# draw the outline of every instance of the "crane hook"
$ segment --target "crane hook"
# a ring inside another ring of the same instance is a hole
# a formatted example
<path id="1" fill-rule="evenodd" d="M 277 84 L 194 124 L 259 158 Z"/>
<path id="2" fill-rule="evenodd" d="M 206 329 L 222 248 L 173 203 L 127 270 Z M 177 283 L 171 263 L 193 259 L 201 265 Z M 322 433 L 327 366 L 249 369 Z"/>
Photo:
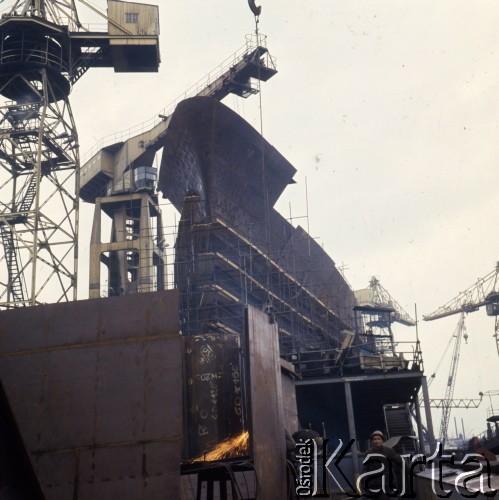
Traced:
<path id="1" fill-rule="evenodd" d="M 255 0 L 248 0 L 248 3 L 251 10 L 256 17 L 258 17 L 261 13 L 262 7 L 256 5 Z"/>

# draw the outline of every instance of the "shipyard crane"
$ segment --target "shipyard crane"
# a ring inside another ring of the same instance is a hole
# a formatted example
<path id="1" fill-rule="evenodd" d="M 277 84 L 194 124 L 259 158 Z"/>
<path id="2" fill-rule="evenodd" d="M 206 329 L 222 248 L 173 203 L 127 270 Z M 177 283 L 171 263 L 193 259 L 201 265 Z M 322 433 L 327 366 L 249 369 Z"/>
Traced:
<path id="1" fill-rule="evenodd" d="M 357 303 L 355 310 L 360 312 L 364 318 L 364 324 L 369 327 L 366 341 L 370 340 L 374 341 L 374 349 L 378 353 L 394 354 L 394 339 L 391 326 L 393 322 L 397 322 L 406 326 L 414 326 L 416 323 L 381 284 L 379 280 L 373 276 L 369 283 L 369 287 L 355 292 Z"/>
<path id="2" fill-rule="evenodd" d="M 159 16 L 157 6 L 114 0 L 107 0 L 107 15 L 101 14 L 108 22 L 104 31 L 90 31 L 80 23 L 75 0 L 17 0 L 1 12 L 0 33 L 0 239 L 4 254 L 0 257 L 0 307 L 9 308 L 76 299 L 78 219 L 79 215 L 79 173 L 80 165 L 78 136 L 69 100 L 72 87 L 91 67 L 113 68 L 117 72 L 156 72 L 159 64 Z M 85 1 L 78 3 L 98 11 Z"/>
<path id="3" fill-rule="evenodd" d="M 448 426 L 450 418 L 451 409 L 456 408 L 478 408 L 482 401 L 483 397 L 483 393 L 479 392 L 479 399 L 471 398 L 463 398 L 455 399 L 453 398 L 460 353 L 460 348 L 463 338 L 466 344 L 468 337 L 464 321 L 464 313 L 463 313 L 453 334 L 450 340 L 454 339 L 454 344 L 449 373 L 447 380 L 446 390 L 444 398 L 438 399 L 429 399 L 428 403 L 430 408 L 442 409 L 439 436 L 443 447 L 447 439 Z M 428 385 L 428 387 L 435 378 L 435 372 L 432 376 Z M 424 402 L 422 395 L 418 400 L 421 405 Z M 441 359 L 443 359 L 451 342 L 450 341 Z"/>
<path id="4" fill-rule="evenodd" d="M 465 322 L 465 313 L 461 313 L 460 319 L 453 335 L 455 339 L 446 389 L 445 395 L 442 404 L 442 413 L 439 433 L 443 447 L 447 439 L 448 424 L 453 403 L 453 397 L 459 360 L 461 343 L 463 338 L 467 340 L 468 336 L 466 331 Z"/>
<path id="5" fill-rule="evenodd" d="M 441 409 L 445 406 L 452 408 L 462 409 L 477 408 L 480 406 L 483 398 L 483 393 L 479 392 L 479 398 L 455 398 L 450 400 L 443 398 L 433 398 L 429 399 L 429 406 L 432 408 Z M 448 350 L 454 338 L 454 351 L 456 348 L 456 343 L 460 339 L 453 333 L 438 363 L 435 371 L 431 376 L 428 382 L 428 386 L 429 388 L 435 379 L 436 374 L 443 359 L 447 357 Z M 468 334 L 465 332 L 462 337 L 465 341 L 467 343 Z M 420 398 L 420 404 L 424 403 L 422 395 Z M 450 368 L 452 374 L 452 364 Z M 452 359 L 454 359 L 453 355 Z M 449 381 L 450 376 L 448 378 Z"/>
<path id="6" fill-rule="evenodd" d="M 495 317 L 495 325 L 493 338 L 495 338 L 497 351 L 499 356 L 499 271 L 499 261 L 494 270 L 484 277 L 477 280 L 477 282 L 432 313 L 422 317 L 426 321 L 430 321 L 460 313 L 467 314 L 478 310 L 485 305 L 487 315 Z"/>
<path id="7" fill-rule="evenodd" d="M 168 130 L 174 109 L 181 99 L 198 96 L 221 100 L 231 94 L 246 98 L 260 91 L 259 81 L 266 81 L 276 74 L 275 62 L 268 52 L 264 35 L 247 36 L 245 45 L 217 67 L 219 72 L 211 74 L 194 86 L 180 98 L 157 114 L 149 127 L 141 127 L 138 134 L 135 128 L 126 133 L 117 142 L 115 135 L 110 143 L 100 144 L 98 149 L 82 166 L 80 180 L 80 195 L 83 200 L 95 204 L 90 247 L 89 298 L 97 298 L 103 295 L 115 295 L 162 290 L 167 282 L 165 244 L 156 188 L 157 169 L 153 165 L 156 155 L 166 144 Z M 104 241 L 102 236 L 103 214 L 112 220 L 111 239 Z M 107 276 L 101 276 L 101 263 L 107 267 Z"/>

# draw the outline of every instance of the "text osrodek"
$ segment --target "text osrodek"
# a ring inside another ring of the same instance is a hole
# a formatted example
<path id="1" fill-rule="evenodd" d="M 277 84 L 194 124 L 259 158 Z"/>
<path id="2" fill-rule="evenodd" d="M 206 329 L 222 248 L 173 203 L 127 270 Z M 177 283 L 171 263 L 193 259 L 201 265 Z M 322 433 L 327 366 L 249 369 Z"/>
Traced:
<path id="1" fill-rule="evenodd" d="M 416 498 L 414 479 L 416 472 L 423 468 L 431 469 L 431 486 L 434 494 L 440 498 L 448 498 L 453 495 L 465 498 L 475 498 L 480 494 L 491 498 L 496 496 L 497 491 L 491 487 L 491 469 L 489 461 L 482 456 L 471 452 L 458 462 L 453 455 L 443 455 L 441 443 L 437 443 L 437 447 L 431 457 L 422 454 L 412 455 L 402 455 L 402 465 L 397 472 L 395 465 L 384 455 L 376 453 L 367 454 L 362 463 L 364 470 L 355 481 L 351 480 L 342 468 L 346 461 L 345 457 L 355 440 L 351 440 L 343 447 L 342 439 L 332 454 L 327 458 L 326 451 L 328 440 L 324 440 L 322 447 L 323 460 L 319 471 L 318 462 L 319 451 L 317 444 L 312 438 L 296 444 L 296 465 L 297 469 L 296 490 L 297 497 L 330 497 L 325 490 L 326 477 L 333 487 L 340 490 L 351 498 L 368 497 L 376 498 L 382 494 L 395 498 Z M 452 481 L 443 481 L 445 465 L 462 467 L 467 465 L 467 471 L 457 471 Z M 319 479 L 322 475 L 323 481 L 322 492 L 318 489 Z M 398 481 L 393 480 L 397 477 Z"/>

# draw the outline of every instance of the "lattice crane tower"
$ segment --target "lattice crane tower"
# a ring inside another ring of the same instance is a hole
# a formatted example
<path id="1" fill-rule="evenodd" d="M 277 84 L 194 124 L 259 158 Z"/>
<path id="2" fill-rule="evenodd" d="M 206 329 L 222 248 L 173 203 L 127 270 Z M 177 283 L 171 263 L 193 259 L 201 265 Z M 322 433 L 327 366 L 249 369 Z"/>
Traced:
<path id="1" fill-rule="evenodd" d="M 79 195 L 79 149 L 77 132 L 69 101 L 72 86 L 90 67 L 112 67 L 117 72 L 157 71 L 159 64 L 159 19 L 157 6 L 109 0 L 106 18 L 107 32 L 90 31 L 81 24 L 74 0 L 17 0 L 14 5 L 2 14 L 0 21 L 0 235 L 3 252 L 0 261 L 0 309 L 76 299 Z M 92 6 L 81 0 L 81 4 L 95 10 Z"/>

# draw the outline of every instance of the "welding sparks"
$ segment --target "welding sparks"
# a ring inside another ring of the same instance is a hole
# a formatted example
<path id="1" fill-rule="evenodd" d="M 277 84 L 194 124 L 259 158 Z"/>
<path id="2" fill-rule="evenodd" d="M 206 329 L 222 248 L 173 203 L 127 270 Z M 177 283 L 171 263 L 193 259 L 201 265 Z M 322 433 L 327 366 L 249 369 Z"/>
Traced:
<path id="1" fill-rule="evenodd" d="M 248 454 L 249 446 L 249 431 L 244 431 L 237 436 L 227 438 L 219 443 L 210 451 L 192 460 L 192 462 L 210 461 L 214 461 L 245 456 Z"/>

